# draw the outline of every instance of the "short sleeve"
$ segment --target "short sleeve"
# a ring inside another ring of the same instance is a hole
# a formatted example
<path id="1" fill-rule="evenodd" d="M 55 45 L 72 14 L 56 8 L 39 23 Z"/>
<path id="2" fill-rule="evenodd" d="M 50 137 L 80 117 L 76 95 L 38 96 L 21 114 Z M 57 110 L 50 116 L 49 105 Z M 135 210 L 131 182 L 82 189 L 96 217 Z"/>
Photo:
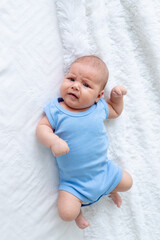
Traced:
<path id="1" fill-rule="evenodd" d="M 57 109 L 55 105 L 55 100 L 54 100 L 48 104 L 44 107 L 44 111 L 48 119 L 48 120 L 54 130 L 56 127 L 56 114 L 57 110 L 56 112 Z"/>
<path id="2" fill-rule="evenodd" d="M 103 104 L 106 115 L 106 120 L 108 118 L 109 114 L 108 104 L 106 102 L 102 97 L 100 100 L 102 103 Z"/>

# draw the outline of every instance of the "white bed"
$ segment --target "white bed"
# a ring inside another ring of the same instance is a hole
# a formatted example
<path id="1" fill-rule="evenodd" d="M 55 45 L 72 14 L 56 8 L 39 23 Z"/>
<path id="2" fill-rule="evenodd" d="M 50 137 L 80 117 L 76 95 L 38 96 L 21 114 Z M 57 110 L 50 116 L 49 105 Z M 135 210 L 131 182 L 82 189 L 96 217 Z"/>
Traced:
<path id="1" fill-rule="evenodd" d="M 111 0 L 92 1 L 78 0 L 40 0 L 36 1 L 22 0 L 2 0 L 0 5 L 0 137 L 0 235 L 2 240 L 75 240 L 124 240 L 160 240 L 160 207 L 159 203 L 160 199 L 160 148 L 159 144 L 160 134 L 160 78 L 160 47 L 159 43 L 160 35 L 160 4 L 158 0 L 137 1 L 123 0 L 119 1 Z M 107 121 L 106 125 L 110 140 L 109 157 L 121 166 L 130 172 L 134 180 L 133 188 L 128 193 L 122 193 L 123 204 L 121 209 L 116 208 L 109 198 L 103 198 L 97 203 L 89 207 L 83 208 L 83 212 L 92 225 L 84 231 L 79 230 L 74 223 L 66 223 L 61 221 L 57 214 L 58 175 L 55 160 L 50 151 L 38 142 L 35 135 L 35 128 L 43 113 L 43 107 L 53 98 L 59 95 L 59 86 L 70 63 L 77 57 L 89 54 L 98 54 L 108 65 L 110 72 L 109 84 L 106 90 L 106 97 L 112 87 L 118 84 L 126 86 L 128 93 L 126 97 L 123 113 L 118 119 Z"/>

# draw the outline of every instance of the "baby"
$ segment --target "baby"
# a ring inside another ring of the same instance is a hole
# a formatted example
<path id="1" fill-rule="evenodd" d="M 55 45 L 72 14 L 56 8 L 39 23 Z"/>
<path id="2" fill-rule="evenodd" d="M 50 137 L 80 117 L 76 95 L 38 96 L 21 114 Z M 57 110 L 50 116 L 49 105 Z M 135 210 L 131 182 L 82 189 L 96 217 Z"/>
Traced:
<path id="1" fill-rule="evenodd" d="M 39 141 L 47 147 L 51 149 L 56 159 L 60 177 L 59 193 L 58 200 L 58 209 L 60 218 L 65 221 L 75 221 L 79 228 L 83 229 L 89 226 L 89 222 L 83 217 L 80 207 L 89 205 L 98 201 L 101 197 L 109 194 L 110 197 L 119 208 L 122 202 L 121 198 L 118 192 L 128 191 L 132 185 L 132 178 L 129 173 L 123 170 L 112 161 L 107 158 L 107 151 L 109 143 L 104 124 L 104 120 L 108 118 L 116 118 L 121 114 L 123 107 L 123 96 L 127 92 L 125 88 L 121 86 L 114 87 L 111 92 L 110 98 L 107 102 L 102 98 L 105 86 L 108 80 L 108 70 L 104 62 L 99 58 L 95 56 L 85 56 L 77 59 L 71 66 L 69 72 L 65 77 L 60 88 L 60 97 L 52 101 L 44 109 L 46 115 L 42 119 L 37 126 L 36 133 Z"/>

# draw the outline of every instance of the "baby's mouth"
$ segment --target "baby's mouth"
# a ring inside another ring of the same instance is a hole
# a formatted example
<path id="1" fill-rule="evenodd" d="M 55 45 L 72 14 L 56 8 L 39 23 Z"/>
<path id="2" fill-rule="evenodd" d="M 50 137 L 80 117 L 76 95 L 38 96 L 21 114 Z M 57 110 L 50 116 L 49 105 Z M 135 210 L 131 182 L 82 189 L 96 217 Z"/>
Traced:
<path id="1" fill-rule="evenodd" d="M 68 93 L 68 95 L 72 96 L 74 98 L 78 99 L 78 96 L 76 94 L 72 93 Z"/>

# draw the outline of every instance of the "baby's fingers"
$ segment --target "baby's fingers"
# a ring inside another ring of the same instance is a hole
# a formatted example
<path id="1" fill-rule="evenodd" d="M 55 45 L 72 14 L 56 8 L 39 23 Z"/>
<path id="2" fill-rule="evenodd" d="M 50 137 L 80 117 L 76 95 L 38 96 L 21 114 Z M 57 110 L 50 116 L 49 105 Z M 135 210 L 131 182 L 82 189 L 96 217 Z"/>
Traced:
<path id="1" fill-rule="evenodd" d="M 67 147 L 64 153 L 65 154 L 66 154 L 70 151 L 69 147 Z"/>
<path id="2" fill-rule="evenodd" d="M 121 87 L 121 91 L 122 95 L 126 95 L 127 94 L 127 90 L 123 87 Z"/>
<path id="3" fill-rule="evenodd" d="M 57 155 L 58 156 L 64 155 L 68 153 L 70 150 L 68 146 L 64 146 L 66 147 L 60 149 Z"/>
<path id="4" fill-rule="evenodd" d="M 127 91 L 123 86 L 116 86 L 114 89 L 113 87 L 112 94 L 114 97 L 120 97 L 124 95 L 126 95 Z"/>

